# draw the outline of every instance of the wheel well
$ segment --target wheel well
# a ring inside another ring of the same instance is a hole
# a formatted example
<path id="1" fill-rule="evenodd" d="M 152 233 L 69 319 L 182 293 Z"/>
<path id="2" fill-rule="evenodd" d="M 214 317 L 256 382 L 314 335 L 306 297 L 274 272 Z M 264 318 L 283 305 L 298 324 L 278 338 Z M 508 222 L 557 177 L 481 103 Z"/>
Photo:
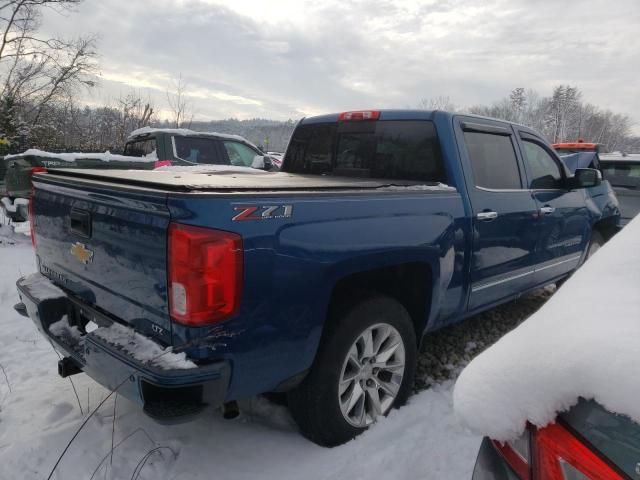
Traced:
<path id="1" fill-rule="evenodd" d="M 400 302 L 407 310 L 412 320 L 418 341 L 421 339 L 431 304 L 431 296 L 432 274 L 430 266 L 426 263 L 414 262 L 360 272 L 352 274 L 339 280 L 332 291 L 329 312 L 329 318 L 338 318 L 341 311 L 355 304 L 358 300 L 376 293 L 390 296 Z"/>
<path id="2" fill-rule="evenodd" d="M 617 232 L 617 227 L 614 220 L 610 218 L 606 218 L 597 222 L 593 225 L 592 229 L 599 232 L 603 237 L 606 242 L 613 237 Z"/>

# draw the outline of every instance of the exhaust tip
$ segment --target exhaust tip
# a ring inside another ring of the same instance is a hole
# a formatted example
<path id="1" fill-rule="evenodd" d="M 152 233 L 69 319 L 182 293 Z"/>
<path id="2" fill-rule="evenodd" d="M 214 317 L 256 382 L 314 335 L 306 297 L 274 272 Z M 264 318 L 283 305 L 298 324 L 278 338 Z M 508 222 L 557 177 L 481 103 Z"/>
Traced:
<path id="1" fill-rule="evenodd" d="M 235 419 L 239 416 L 240 412 L 238 402 L 234 401 L 224 403 L 222 407 L 223 411 L 223 418 L 229 420 Z"/>

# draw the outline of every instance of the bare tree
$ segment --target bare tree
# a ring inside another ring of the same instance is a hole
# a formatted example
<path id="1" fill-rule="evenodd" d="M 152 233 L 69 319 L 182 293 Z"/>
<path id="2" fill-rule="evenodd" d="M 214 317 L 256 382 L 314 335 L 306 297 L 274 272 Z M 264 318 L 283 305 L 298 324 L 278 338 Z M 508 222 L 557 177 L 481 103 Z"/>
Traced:
<path id="1" fill-rule="evenodd" d="M 454 112 L 458 110 L 457 106 L 453 103 L 451 101 L 449 96 L 444 96 L 440 95 L 436 97 L 427 98 L 423 98 L 418 104 L 418 109 L 429 110 L 440 110 Z"/>
<path id="2" fill-rule="evenodd" d="M 178 79 L 174 80 L 166 91 L 167 102 L 172 113 L 172 122 L 175 128 L 189 128 L 193 120 L 193 113 L 191 109 L 191 105 L 187 98 L 187 93 L 188 85 L 181 75 L 179 75 Z"/>
<path id="3" fill-rule="evenodd" d="M 59 11 L 66 11 L 79 4 L 82 0 L 0 0 L 0 99 L 4 105 L 11 105 L 15 119 L 11 129 L 16 130 L 15 121 L 23 125 L 23 131 L 43 128 L 43 119 L 50 116 L 47 110 L 58 101 L 63 103 L 75 93 L 78 88 L 95 86 L 94 74 L 97 73 L 95 42 L 94 37 L 82 37 L 70 40 L 41 37 L 39 33 L 43 8 L 49 8 Z"/>

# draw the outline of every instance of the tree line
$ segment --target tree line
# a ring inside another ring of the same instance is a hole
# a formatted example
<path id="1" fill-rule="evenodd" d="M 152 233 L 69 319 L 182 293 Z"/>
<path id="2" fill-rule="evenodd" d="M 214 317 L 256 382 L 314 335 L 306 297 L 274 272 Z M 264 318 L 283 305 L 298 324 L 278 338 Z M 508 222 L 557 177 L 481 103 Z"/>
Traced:
<path id="1" fill-rule="evenodd" d="M 420 102 L 419 107 L 426 109 L 441 109 L 502 119 L 531 127 L 541 133 L 552 143 L 571 142 L 581 140 L 602 144 L 602 150 L 607 152 L 620 151 L 629 153 L 640 151 L 640 137 L 632 135 L 633 122 L 629 116 L 604 109 L 583 100 L 583 95 L 577 86 L 559 85 L 553 88 L 550 96 L 542 96 L 537 91 L 520 87 L 514 89 L 505 97 L 489 105 L 477 105 L 466 108 L 458 107 L 449 97 L 441 96 L 425 99 Z"/>

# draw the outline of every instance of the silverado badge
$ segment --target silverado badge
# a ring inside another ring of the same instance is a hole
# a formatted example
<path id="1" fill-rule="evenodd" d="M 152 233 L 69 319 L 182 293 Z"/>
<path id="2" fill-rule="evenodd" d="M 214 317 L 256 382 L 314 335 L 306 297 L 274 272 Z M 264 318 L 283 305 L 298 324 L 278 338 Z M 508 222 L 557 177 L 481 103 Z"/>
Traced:
<path id="1" fill-rule="evenodd" d="M 82 263 L 86 265 L 92 262 L 93 258 L 94 252 L 86 248 L 86 246 L 80 242 L 76 242 L 71 246 L 70 253 L 75 257 Z"/>

